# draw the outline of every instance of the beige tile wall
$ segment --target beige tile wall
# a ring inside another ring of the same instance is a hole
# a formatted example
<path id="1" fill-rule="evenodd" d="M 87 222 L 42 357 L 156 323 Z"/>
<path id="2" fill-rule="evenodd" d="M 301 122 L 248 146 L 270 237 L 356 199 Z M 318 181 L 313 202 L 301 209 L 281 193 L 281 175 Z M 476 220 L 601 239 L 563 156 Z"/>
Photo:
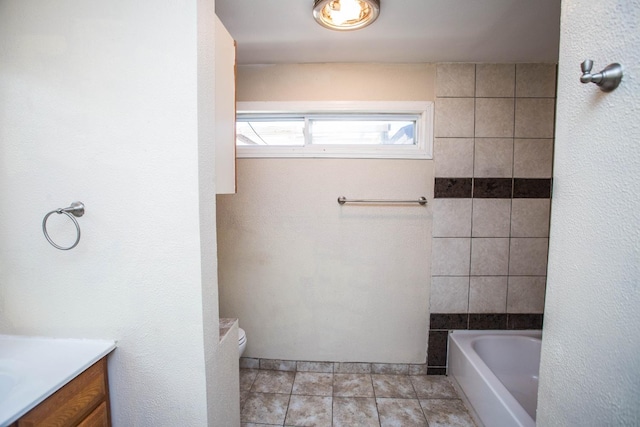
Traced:
<path id="1" fill-rule="evenodd" d="M 548 179 L 552 177 L 556 64 L 438 64 L 436 79 L 435 136 L 434 153 L 436 178 L 527 178 Z M 431 313 L 542 313 L 544 308 L 550 205 L 549 198 L 435 198 L 433 206 L 433 244 Z"/>

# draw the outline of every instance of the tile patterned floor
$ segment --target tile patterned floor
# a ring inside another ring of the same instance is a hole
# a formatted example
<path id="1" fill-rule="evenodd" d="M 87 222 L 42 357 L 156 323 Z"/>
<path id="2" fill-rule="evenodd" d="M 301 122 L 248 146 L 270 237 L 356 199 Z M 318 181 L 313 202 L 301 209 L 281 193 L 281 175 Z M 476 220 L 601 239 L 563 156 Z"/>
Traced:
<path id="1" fill-rule="evenodd" d="M 442 376 L 295 372 L 248 369 L 240 369 L 241 411 L 241 427 L 275 426 L 356 427 L 476 427 L 463 403 L 447 377 Z"/>

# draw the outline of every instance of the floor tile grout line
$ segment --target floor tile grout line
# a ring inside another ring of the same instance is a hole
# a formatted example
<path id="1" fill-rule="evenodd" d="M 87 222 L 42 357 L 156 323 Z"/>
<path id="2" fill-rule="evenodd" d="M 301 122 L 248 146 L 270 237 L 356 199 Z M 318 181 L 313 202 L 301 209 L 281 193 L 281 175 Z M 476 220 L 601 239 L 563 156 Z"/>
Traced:
<path id="1" fill-rule="evenodd" d="M 378 407 L 378 400 L 375 386 L 373 382 L 373 375 L 369 374 L 373 391 L 373 397 L 376 410 L 376 414 L 378 419 L 378 425 L 381 426 L 382 424 L 381 420 L 380 411 Z"/>
<path id="2" fill-rule="evenodd" d="M 251 382 L 251 383 L 250 387 L 246 391 L 247 393 L 251 393 L 251 390 L 255 381 L 256 380 L 258 375 L 257 376 L 257 372 L 256 375 Z M 244 405 L 241 405 L 240 408 L 240 413 L 242 413 L 242 408 L 243 410 Z M 246 401 L 245 399 L 245 403 L 246 405 Z"/>
<path id="3" fill-rule="evenodd" d="M 286 423 L 286 421 L 290 404 L 291 400 L 291 394 L 289 394 L 289 398 L 287 402 L 287 408 L 285 412 L 285 416 L 283 422 L 283 427 Z M 293 383 L 292 386 L 293 388 Z"/>
<path id="4" fill-rule="evenodd" d="M 416 389 L 416 387 L 414 383 L 411 379 L 411 376 L 409 376 L 409 379 L 418 403 L 418 405 L 422 414 L 422 415 L 427 427 L 429 427 L 428 421 L 421 404 L 420 403 L 420 399 Z"/>
<path id="5" fill-rule="evenodd" d="M 331 392 L 331 426 L 333 427 L 334 423 L 334 400 L 333 393 L 334 395 L 333 387 L 334 389 L 334 384 L 335 372 L 334 374 L 332 370 Z"/>

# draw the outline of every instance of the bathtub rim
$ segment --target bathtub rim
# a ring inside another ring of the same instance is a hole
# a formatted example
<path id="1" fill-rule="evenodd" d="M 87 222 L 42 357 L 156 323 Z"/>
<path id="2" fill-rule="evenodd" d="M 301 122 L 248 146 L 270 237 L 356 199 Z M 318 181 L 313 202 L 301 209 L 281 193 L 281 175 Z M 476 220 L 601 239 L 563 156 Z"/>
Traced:
<path id="1" fill-rule="evenodd" d="M 469 407 L 473 412 L 474 421 L 481 421 L 479 425 L 484 425 L 480 413 L 472 403 L 467 393 L 455 374 L 451 370 L 450 361 L 452 345 L 456 345 L 460 352 L 487 387 L 489 387 L 506 412 L 510 414 L 515 420 L 523 419 L 532 421 L 524 424 L 517 421 L 518 425 L 535 425 L 535 421 L 531 417 L 480 357 L 472 348 L 472 341 L 480 336 L 518 336 L 542 339 L 542 330 L 453 330 L 449 332 L 448 343 L 447 376 L 451 377 Z M 490 378 L 486 373 L 489 372 Z"/>

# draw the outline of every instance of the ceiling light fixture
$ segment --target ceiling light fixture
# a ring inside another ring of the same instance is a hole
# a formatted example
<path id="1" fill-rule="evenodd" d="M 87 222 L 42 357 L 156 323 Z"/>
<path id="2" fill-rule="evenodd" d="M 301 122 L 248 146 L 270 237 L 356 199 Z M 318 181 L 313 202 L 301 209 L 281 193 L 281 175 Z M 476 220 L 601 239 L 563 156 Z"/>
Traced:
<path id="1" fill-rule="evenodd" d="M 313 10 L 314 17 L 319 24 L 329 29 L 343 31 L 360 29 L 369 25 L 375 21 L 379 14 L 380 10 L 380 0 L 315 0 Z"/>

